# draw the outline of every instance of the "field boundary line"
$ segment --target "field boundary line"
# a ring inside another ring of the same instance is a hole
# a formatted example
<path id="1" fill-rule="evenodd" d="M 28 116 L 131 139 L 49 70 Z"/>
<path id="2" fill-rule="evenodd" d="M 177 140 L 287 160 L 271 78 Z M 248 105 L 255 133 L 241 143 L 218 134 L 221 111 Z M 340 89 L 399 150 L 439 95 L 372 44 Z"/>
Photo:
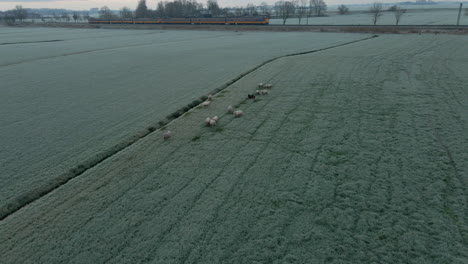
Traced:
<path id="1" fill-rule="evenodd" d="M 0 45 L 6 45 L 23 44 L 39 43 L 56 42 L 60 42 L 65 40 L 54 39 L 56 40 L 48 40 L 32 41 L 16 42 L 10 42 L 0 43 Z"/>
<path id="2" fill-rule="evenodd" d="M 173 113 L 167 116 L 165 120 L 161 120 L 155 125 L 151 125 L 133 135 L 130 136 L 125 140 L 106 150 L 100 152 L 94 156 L 87 159 L 74 167 L 50 180 L 48 182 L 8 200 L 4 205 L 0 206 L 0 222 L 17 212 L 23 208 L 45 196 L 64 185 L 71 180 L 81 175 L 90 169 L 97 166 L 101 163 L 143 139 L 154 132 L 158 132 L 163 128 L 174 121 L 183 114 L 196 108 L 202 101 L 206 100 L 207 96 L 201 96 L 199 100 L 196 100 Z M 213 90 L 210 94 L 217 94 L 240 80 L 251 73 L 272 62 L 283 58 L 309 54 L 327 50 L 344 46 L 372 39 L 378 37 L 378 35 L 374 35 L 369 37 L 310 51 L 306 51 L 283 55 L 272 58 L 265 61 L 238 76 L 217 88 Z"/>

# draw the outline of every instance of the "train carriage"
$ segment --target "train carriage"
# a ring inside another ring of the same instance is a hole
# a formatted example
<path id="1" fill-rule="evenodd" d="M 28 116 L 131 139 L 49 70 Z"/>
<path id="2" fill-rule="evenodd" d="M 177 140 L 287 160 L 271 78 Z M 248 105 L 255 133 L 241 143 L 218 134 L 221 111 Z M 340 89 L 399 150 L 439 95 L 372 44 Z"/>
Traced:
<path id="1" fill-rule="evenodd" d="M 118 19 L 111 19 L 113 20 L 105 19 L 89 18 L 88 21 L 89 24 L 195 24 L 193 25 L 202 24 L 207 24 L 230 25 L 268 25 L 270 20 L 266 17 L 243 17 L 231 18 L 227 18 L 169 18 L 147 19 L 134 19 L 130 20 Z"/>

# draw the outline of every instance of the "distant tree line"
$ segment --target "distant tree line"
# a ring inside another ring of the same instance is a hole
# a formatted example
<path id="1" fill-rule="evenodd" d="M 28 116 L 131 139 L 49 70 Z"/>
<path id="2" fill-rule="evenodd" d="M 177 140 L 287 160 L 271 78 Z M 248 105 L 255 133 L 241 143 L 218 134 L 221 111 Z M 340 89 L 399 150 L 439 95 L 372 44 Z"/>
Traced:
<path id="1" fill-rule="evenodd" d="M 275 14 L 283 20 L 283 25 L 286 24 L 287 19 L 291 17 L 297 17 L 299 21 L 299 24 L 301 24 L 302 18 L 306 17 L 307 21 L 306 24 L 308 24 L 310 17 L 315 16 L 320 17 L 326 15 L 327 7 L 326 3 L 322 0 L 295 0 L 291 1 L 279 1 L 275 3 L 274 10 Z"/>
<path id="2" fill-rule="evenodd" d="M 325 16 L 327 5 L 323 0 L 306 0 L 280 1 L 276 2 L 274 6 L 270 6 L 264 2 L 257 6 L 253 4 L 248 4 L 244 7 L 228 7 L 222 8 L 218 5 L 217 0 L 208 0 L 205 5 L 195 0 L 179 0 L 159 2 L 154 10 L 148 8 L 146 0 L 139 0 L 137 7 L 134 12 L 127 7 L 120 9 L 118 13 L 112 12 L 106 5 L 99 10 L 99 17 L 103 19 L 114 19 L 118 18 L 129 19 L 152 18 L 207 17 L 229 17 L 252 16 L 258 16 L 277 17 L 282 18 L 285 24 L 288 18 L 295 16 L 299 18 L 301 24 L 302 18 L 306 17 L 308 22 L 309 17 L 316 16 Z"/>
<path id="3" fill-rule="evenodd" d="M 283 24 L 286 24 L 287 20 L 293 17 L 297 18 L 300 25 L 304 18 L 307 25 L 310 17 L 321 17 L 327 15 L 327 4 L 322 0 L 281 0 L 271 6 L 264 2 L 259 5 L 249 4 L 243 7 L 226 7 L 222 8 L 218 5 L 217 0 L 207 0 L 206 5 L 195 0 L 178 0 L 159 2 L 154 10 L 147 7 L 146 0 L 139 0 L 136 9 L 132 10 L 127 7 L 123 7 L 118 11 L 114 11 L 105 6 L 99 9 L 98 14 L 101 19 L 124 19 L 128 20 L 144 18 L 173 18 L 206 17 L 230 17 L 253 16 L 264 16 L 282 19 Z M 33 23 L 35 19 L 39 19 L 45 22 L 68 22 L 72 21 L 76 22 L 87 21 L 90 17 L 89 13 L 85 11 L 73 11 L 62 9 L 25 9 L 21 5 L 17 5 L 14 9 L 3 12 L 0 12 L 0 20 L 7 24 L 21 23 L 26 19 L 32 19 Z M 371 18 L 372 24 L 376 25 L 385 12 L 389 12 L 393 13 L 395 20 L 395 25 L 399 25 L 402 16 L 408 11 L 395 4 L 385 11 L 381 3 L 376 2 L 371 5 L 367 11 Z M 349 14 L 349 8 L 343 4 L 337 7 L 337 14 L 344 15 Z M 468 9 L 465 9 L 465 14 L 468 15 Z"/>
<path id="4" fill-rule="evenodd" d="M 14 9 L 3 12 L 3 14 L 1 17 L 1 19 L 5 24 L 10 25 L 14 24 L 18 21 L 22 22 L 23 20 L 27 18 L 28 14 L 27 10 L 22 7 L 21 5 L 17 5 Z"/>
<path id="5" fill-rule="evenodd" d="M 23 23 L 27 19 L 31 22 L 35 22 L 35 20 L 39 20 L 45 22 L 68 22 L 73 21 L 77 22 L 82 21 L 86 21 L 89 17 L 89 13 L 82 11 L 78 11 L 68 12 L 64 9 L 28 9 L 24 8 L 20 5 L 17 5 L 14 9 L 5 11 L 6 12 L 0 12 L 0 21 L 8 25 L 12 25 L 18 23 Z"/>
<path id="6" fill-rule="evenodd" d="M 384 11 L 382 3 L 376 2 L 374 2 L 370 7 L 368 11 L 371 17 L 374 26 L 375 25 L 376 25 L 379 19 L 384 13 Z M 389 12 L 393 13 L 395 20 L 395 25 L 399 25 L 399 23 L 402 17 L 407 11 L 408 10 L 404 9 L 397 5 L 394 5 L 389 8 L 388 8 L 387 12 Z"/>

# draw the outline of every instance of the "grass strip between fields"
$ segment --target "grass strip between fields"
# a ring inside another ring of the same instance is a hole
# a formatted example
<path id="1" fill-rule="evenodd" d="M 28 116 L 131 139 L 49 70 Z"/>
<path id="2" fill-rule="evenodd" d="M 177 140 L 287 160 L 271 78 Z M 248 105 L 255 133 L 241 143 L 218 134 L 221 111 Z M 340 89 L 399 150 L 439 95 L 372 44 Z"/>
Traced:
<path id="1" fill-rule="evenodd" d="M 6 45 L 23 44 L 40 43 L 51 42 L 56 42 L 65 41 L 63 40 L 43 40 L 41 41 L 34 41 L 18 42 L 14 42 L 0 43 L 0 45 Z"/>
<path id="2" fill-rule="evenodd" d="M 22 194 L 7 201 L 4 205 L 0 207 L 0 221 L 1 221 L 18 211 L 22 208 L 48 194 L 74 178 L 79 176 L 90 169 L 139 141 L 158 129 L 163 129 L 167 124 L 185 113 L 190 111 L 196 107 L 202 102 L 208 98 L 204 95 L 169 115 L 163 120 L 161 120 L 156 124 L 151 125 L 120 143 L 105 151 L 103 151 L 88 159 L 67 171 L 48 181 Z M 213 90 L 210 94 L 216 94 L 227 88 L 249 74 L 266 65 L 276 60 L 287 57 L 303 55 L 323 51 L 372 39 L 378 37 L 378 35 L 374 35 L 369 37 L 315 50 L 300 52 L 279 56 L 265 61 L 217 88 Z"/>

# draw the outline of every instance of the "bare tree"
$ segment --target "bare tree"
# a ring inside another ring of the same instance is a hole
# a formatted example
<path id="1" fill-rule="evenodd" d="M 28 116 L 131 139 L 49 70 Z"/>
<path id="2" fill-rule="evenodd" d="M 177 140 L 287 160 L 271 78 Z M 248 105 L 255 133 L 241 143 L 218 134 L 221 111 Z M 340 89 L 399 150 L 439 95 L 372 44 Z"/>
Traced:
<path id="1" fill-rule="evenodd" d="M 75 23 L 76 23 L 79 17 L 77 13 L 75 12 L 74 12 L 72 17 L 73 17 Z"/>
<path id="2" fill-rule="evenodd" d="M 147 17 L 148 9 L 146 4 L 146 0 L 140 0 L 135 11 L 135 17 L 138 18 L 145 18 Z"/>
<path id="3" fill-rule="evenodd" d="M 241 7 L 236 7 L 235 10 L 235 15 L 239 17 L 243 15 L 243 8 Z"/>
<path id="4" fill-rule="evenodd" d="M 3 19 L 5 24 L 11 26 L 15 24 L 16 20 L 16 18 L 14 12 L 10 11 L 7 11 L 5 14 Z"/>
<path id="5" fill-rule="evenodd" d="M 70 17 L 65 11 L 63 14 L 62 12 L 61 19 L 65 22 L 69 22 L 70 21 Z"/>
<path id="6" fill-rule="evenodd" d="M 20 5 L 16 5 L 15 10 L 14 8 L 13 13 L 14 17 L 22 22 L 27 16 L 27 11 Z"/>
<path id="7" fill-rule="evenodd" d="M 293 2 L 287 1 L 279 1 L 275 3 L 275 8 L 277 13 L 283 20 L 283 24 L 284 26 L 286 22 L 289 17 L 294 14 L 295 10 L 295 6 Z"/>
<path id="8" fill-rule="evenodd" d="M 253 16 L 257 15 L 256 8 L 254 4 L 250 3 L 249 3 L 246 8 L 246 9 L 248 16 Z"/>
<path id="9" fill-rule="evenodd" d="M 338 13 L 341 15 L 345 15 L 349 13 L 349 9 L 348 7 L 344 5 L 340 5 L 338 8 Z"/>
<path id="10" fill-rule="evenodd" d="M 217 0 L 208 0 L 207 5 L 207 7 L 210 12 L 212 16 L 219 16 L 217 15 L 221 14 L 221 10 L 217 2 Z"/>
<path id="11" fill-rule="evenodd" d="M 398 25 L 404 13 L 406 13 L 407 10 L 400 7 L 400 6 L 395 5 L 391 7 L 390 6 L 389 11 L 393 12 L 396 21 L 396 25 Z"/>
<path id="12" fill-rule="evenodd" d="M 61 17 L 57 14 L 53 13 L 54 22 L 60 21 Z"/>
<path id="13" fill-rule="evenodd" d="M 324 16 L 327 9 L 327 7 L 326 3 L 322 0 L 310 0 L 310 5 L 313 9 L 316 16 Z"/>
<path id="14" fill-rule="evenodd" d="M 297 5 L 298 6 L 297 15 L 299 22 L 300 25 L 301 23 L 301 18 L 307 15 L 307 0 L 300 0 Z"/>
<path id="15" fill-rule="evenodd" d="M 163 17 L 167 16 L 165 14 L 165 7 L 163 2 L 158 2 L 157 7 L 157 12 L 158 16 Z"/>
<path id="16" fill-rule="evenodd" d="M 221 11 L 222 16 L 224 17 L 228 17 L 230 15 L 229 10 L 229 8 L 222 8 Z"/>
<path id="17" fill-rule="evenodd" d="M 132 20 L 133 18 L 133 13 L 128 7 L 124 7 L 119 11 L 121 19 L 125 19 Z"/>
<path id="18" fill-rule="evenodd" d="M 84 16 L 82 16 L 85 21 L 88 21 L 90 17 L 89 13 L 87 12 L 82 15 Z"/>
<path id="19" fill-rule="evenodd" d="M 371 16 L 373 23 L 373 25 L 376 25 L 377 22 L 381 15 L 382 17 L 383 13 L 383 7 L 381 3 L 375 2 L 374 2 L 369 9 L 369 11 L 368 11 Z"/>
<path id="20" fill-rule="evenodd" d="M 266 2 L 262 2 L 260 6 L 260 9 L 263 16 L 269 16 L 269 11 L 268 4 Z"/>
<path id="21" fill-rule="evenodd" d="M 171 2 L 163 2 L 162 4 L 158 4 L 158 12 L 157 12 L 159 16 L 168 17 L 192 17 L 200 15 L 200 11 L 203 7 L 203 4 L 198 2 L 194 0 L 175 0 Z M 208 8 L 210 8 L 211 14 L 215 16 L 222 14 L 221 10 L 218 5 L 216 1 L 212 1 L 212 3 L 208 2 Z"/>
<path id="22" fill-rule="evenodd" d="M 101 19 L 110 20 L 114 18 L 114 16 L 112 12 L 107 6 L 103 6 L 99 11 L 99 16 Z"/>

